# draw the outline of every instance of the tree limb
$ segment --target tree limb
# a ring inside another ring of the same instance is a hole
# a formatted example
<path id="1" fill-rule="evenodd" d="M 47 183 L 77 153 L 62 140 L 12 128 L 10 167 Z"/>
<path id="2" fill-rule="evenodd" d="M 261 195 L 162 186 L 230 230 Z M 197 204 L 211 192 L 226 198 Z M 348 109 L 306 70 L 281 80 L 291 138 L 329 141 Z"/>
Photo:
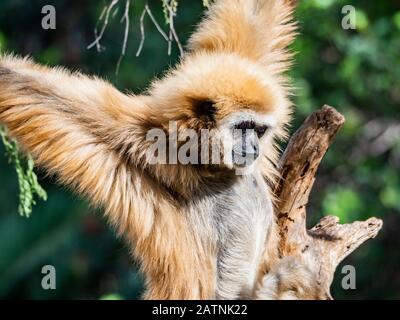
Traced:
<path id="1" fill-rule="evenodd" d="M 340 262 L 367 240 L 376 236 L 383 225 L 381 220 L 372 218 L 364 222 L 357 222 L 341 225 L 338 218 L 330 216 L 324 217 L 313 229 L 306 231 L 306 208 L 315 179 L 315 175 L 321 161 L 339 130 L 345 122 L 345 118 L 332 107 L 326 106 L 309 116 L 301 127 L 292 137 L 285 152 L 280 161 L 280 168 L 281 177 L 275 189 L 275 193 L 278 199 L 276 211 L 278 220 L 280 240 L 279 245 L 280 257 L 300 255 L 313 262 L 318 271 L 318 285 L 325 298 L 331 298 L 330 289 L 335 270 Z"/>

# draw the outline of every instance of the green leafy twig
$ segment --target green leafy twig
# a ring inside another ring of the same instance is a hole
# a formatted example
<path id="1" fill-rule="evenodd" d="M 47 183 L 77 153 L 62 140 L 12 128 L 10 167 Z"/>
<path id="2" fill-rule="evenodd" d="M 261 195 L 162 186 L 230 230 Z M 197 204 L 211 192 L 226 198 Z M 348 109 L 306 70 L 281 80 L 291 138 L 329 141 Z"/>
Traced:
<path id="1" fill-rule="evenodd" d="M 203 3 L 204 7 L 208 7 L 207 8 L 211 5 L 211 1 L 213 0 L 203 0 Z"/>
<path id="2" fill-rule="evenodd" d="M 6 131 L 3 127 L 0 127 L 0 136 L 5 148 L 10 163 L 12 163 L 15 167 L 17 175 L 19 187 L 19 204 L 18 211 L 21 216 L 29 217 L 32 211 L 32 207 L 36 204 L 35 196 L 45 201 L 47 200 L 47 192 L 42 188 L 38 182 L 37 177 L 34 171 L 34 162 L 31 156 L 29 155 L 24 156 L 20 151 L 20 149 L 16 141 L 8 137 Z"/>
<path id="3" fill-rule="evenodd" d="M 178 7 L 178 1 L 176 0 L 162 0 L 163 11 L 164 13 L 165 19 L 167 24 L 170 24 L 171 22 L 171 12 L 174 17 L 176 15 Z"/>

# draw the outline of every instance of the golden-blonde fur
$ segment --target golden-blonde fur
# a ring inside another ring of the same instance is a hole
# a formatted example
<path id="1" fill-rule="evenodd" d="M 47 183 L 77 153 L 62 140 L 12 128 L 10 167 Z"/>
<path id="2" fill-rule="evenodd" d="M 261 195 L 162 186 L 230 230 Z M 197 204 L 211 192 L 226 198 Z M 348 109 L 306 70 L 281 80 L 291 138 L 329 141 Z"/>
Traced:
<path id="1" fill-rule="evenodd" d="M 273 140 L 285 137 L 285 128 L 290 119 L 289 85 L 284 73 L 289 68 L 291 56 L 287 48 L 294 38 L 296 27 L 292 20 L 293 8 L 288 1 L 262 0 L 216 0 L 192 37 L 185 58 L 161 80 L 156 80 L 145 94 L 137 96 L 123 94 L 104 81 L 57 68 L 53 69 L 37 65 L 30 60 L 5 55 L 0 58 L 0 120 L 19 141 L 25 150 L 32 153 L 38 165 L 59 177 L 60 182 L 87 196 L 95 204 L 104 207 L 108 219 L 131 245 L 133 255 L 139 262 L 146 279 L 146 299 L 210 299 L 226 297 L 242 297 L 233 286 L 227 285 L 217 293 L 218 282 L 229 275 L 219 275 L 220 240 L 215 234 L 218 227 L 207 209 L 221 188 L 234 186 L 241 178 L 234 176 L 229 169 L 189 165 L 149 165 L 145 158 L 149 144 L 144 137 L 150 128 L 167 129 L 170 121 L 177 121 L 180 128 L 202 129 L 211 127 L 210 120 L 197 116 L 196 101 L 211 100 L 215 102 L 217 111 L 212 125 L 216 125 L 231 115 L 246 110 L 260 114 L 274 114 L 277 123 L 258 166 L 265 179 L 271 184 L 275 178 L 274 168 L 278 155 Z M 266 221 L 258 230 L 269 233 L 259 238 L 266 240 L 265 258 L 260 260 L 251 253 L 256 262 L 254 273 L 259 275 L 255 284 L 251 278 L 247 296 L 254 296 L 264 274 L 272 270 L 277 261 L 277 250 L 274 218 L 253 215 L 251 221 Z M 252 212 L 261 212 L 261 207 L 271 198 L 266 185 L 260 188 L 259 205 Z M 281 294 L 276 288 L 265 289 L 260 297 L 279 298 Z M 251 192 L 245 182 L 238 193 Z M 264 184 L 255 177 L 253 183 Z M 237 272 L 233 263 L 231 273 Z M 253 229 L 249 226 L 250 235 Z"/>

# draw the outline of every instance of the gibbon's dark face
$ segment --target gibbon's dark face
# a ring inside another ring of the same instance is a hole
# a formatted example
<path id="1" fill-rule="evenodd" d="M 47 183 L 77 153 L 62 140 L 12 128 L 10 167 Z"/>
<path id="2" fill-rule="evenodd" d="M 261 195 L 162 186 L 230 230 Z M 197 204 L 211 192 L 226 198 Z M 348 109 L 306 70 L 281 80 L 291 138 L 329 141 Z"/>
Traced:
<path id="1" fill-rule="evenodd" d="M 236 112 L 232 116 L 225 119 L 218 126 L 219 133 L 222 134 L 221 138 L 225 140 L 231 141 L 231 146 L 226 150 L 231 157 L 232 164 L 239 167 L 248 165 L 254 162 L 260 155 L 260 142 L 264 137 L 272 128 L 273 124 L 270 119 L 263 117 L 255 112 L 246 111 L 244 107 L 243 109 L 245 110 Z M 196 111 L 198 118 L 211 124 L 216 121 L 215 118 L 218 108 L 217 103 L 211 100 L 207 99 L 202 101 L 197 102 Z"/>
<path id="2" fill-rule="evenodd" d="M 206 124 L 203 128 L 211 128 L 209 140 L 211 143 L 212 148 L 219 147 L 221 152 L 224 157 L 224 163 L 234 167 L 246 167 L 251 165 L 259 158 L 261 145 L 275 127 L 274 119 L 272 115 L 264 115 L 243 106 L 237 111 L 225 117 L 218 121 L 216 117 L 219 108 L 218 103 L 210 99 L 203 99 L 205 100 L 194 101 L 194 109 L 196 112 L 196 119 Z"/>
<path id="3" fill-rule="evenodd" d="M 249 167 L 254 164 L 259 157 L 265 152 L 265 148 L 270 142 L 268 141 L 276 125 L 273 115 L 264 115 L 256 112 L 250 109 L 243 108 L 243 110 L 237 111 L 222 119 L 218 125 L 216 132 L 220 140 L 223 147 L 224 163 L 230 167 L 241 168 Z"/>
<path id="4" fill-rule="evenodd" d="M 158 100 L 157 108 L 167 121 L 179 121 L 180 127 L 193 129 L 200 134 L 200 130 L 210 130 L 210 140 L 213 147 L 219 144 L 223 155 L 223 164 L 231 168 L 239 168 L 252 166 L 262 156 L 276 151 L 273 145 L 273 138 L 282 134 L 283 128 L 290 118 L 290 104 L 286 97 L 285 90 L 274 77 L 270 76 L 259 66 L 234 54 L 212 54 L 189 57 L 163 80 L 154 84 L 150 91 L 151 95 Z"/>

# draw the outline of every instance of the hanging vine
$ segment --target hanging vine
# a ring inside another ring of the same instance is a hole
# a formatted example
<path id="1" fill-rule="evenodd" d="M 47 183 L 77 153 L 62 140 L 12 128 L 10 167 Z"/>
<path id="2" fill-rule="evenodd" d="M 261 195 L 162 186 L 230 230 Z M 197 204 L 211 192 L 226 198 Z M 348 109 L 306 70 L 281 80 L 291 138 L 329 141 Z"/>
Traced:
<path id="1" fill-rule="evenodd" d="M 0 134 L 1 140 L 4 145 L 6 153 L 10 163 L 14 166 L 17 174 L 19 189 L 19 202 L 18 211 L 21 216 L 29 217 L 32 212 L 32 208 L 36 203 L 35 197 L 43 200 L 47 200 L 47 193 L 41 186 L 34 171 L 34 162 L 31 156 L 22 154 L 16 141 L 8 137 L 4 127 L 0 127 Z"/>

